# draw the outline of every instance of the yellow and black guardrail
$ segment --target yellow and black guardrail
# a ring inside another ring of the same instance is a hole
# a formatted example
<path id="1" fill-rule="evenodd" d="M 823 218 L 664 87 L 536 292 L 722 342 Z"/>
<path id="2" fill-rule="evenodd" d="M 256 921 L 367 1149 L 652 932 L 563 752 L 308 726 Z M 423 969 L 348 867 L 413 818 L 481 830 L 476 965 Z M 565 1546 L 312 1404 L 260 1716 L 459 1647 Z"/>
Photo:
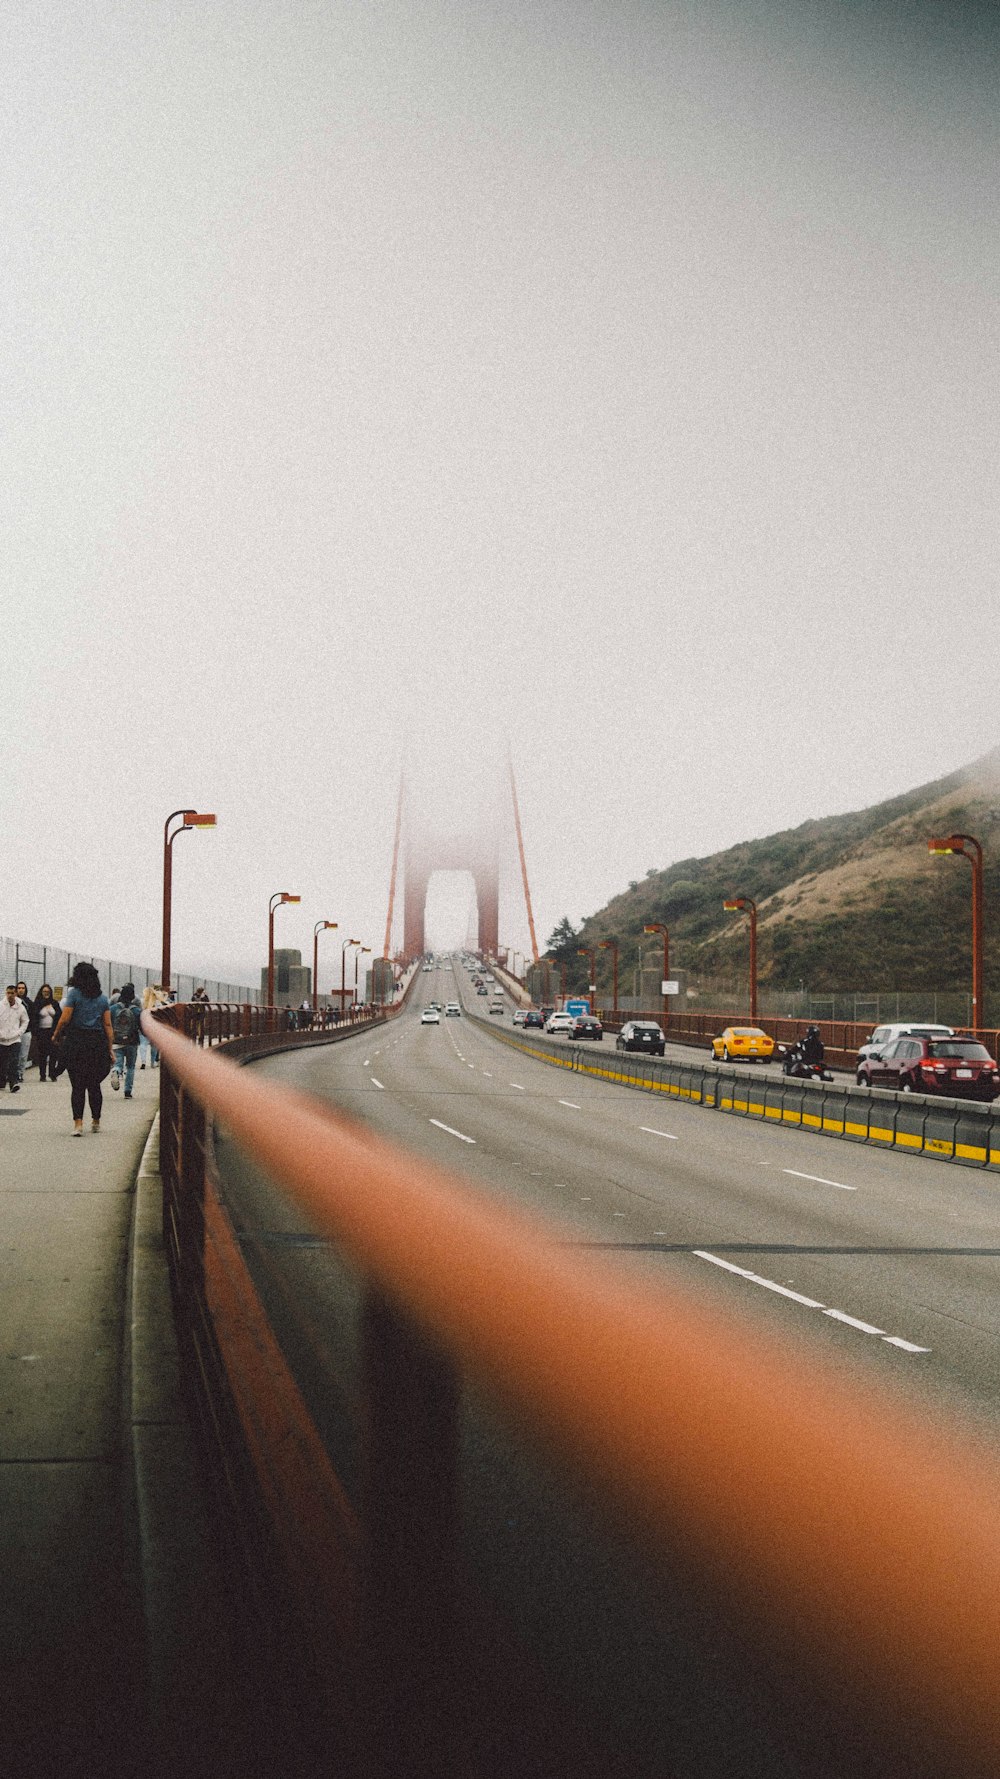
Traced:
<path id="1" fill-rule="evenodd" d="M 859 1142 L 880 1145 L 971 1166 L 1000 1169 L 1000 1101 L 988 1104 L 798 1079 L 757 1069 L 756 1065 L 733 1066 L 658 1059 L 620 1050 L 606 1058 L 577 1045 L 566 1052 L 498 1030 L 474 1014 L 477 1021 L 497 1039 L 543 1062 L 592 1077 L 690 1102 L 694 1105 Z"/>

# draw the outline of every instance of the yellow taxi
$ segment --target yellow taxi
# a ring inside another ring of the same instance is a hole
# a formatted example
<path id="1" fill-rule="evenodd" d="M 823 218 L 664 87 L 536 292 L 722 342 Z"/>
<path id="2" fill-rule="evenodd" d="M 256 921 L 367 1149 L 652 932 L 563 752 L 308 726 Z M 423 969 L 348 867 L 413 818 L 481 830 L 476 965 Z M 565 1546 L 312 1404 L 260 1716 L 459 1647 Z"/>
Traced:
<path id="1" fill-rule="evenodd" d="M 740 1027 L 730 1026 L 712 1040 L 713 1057 L 716 1061 L 757 1060 L 767 1061 L 771 1058 L 775 1048 L 774 1041 L 760 1028 L 748 1026 Z"/>

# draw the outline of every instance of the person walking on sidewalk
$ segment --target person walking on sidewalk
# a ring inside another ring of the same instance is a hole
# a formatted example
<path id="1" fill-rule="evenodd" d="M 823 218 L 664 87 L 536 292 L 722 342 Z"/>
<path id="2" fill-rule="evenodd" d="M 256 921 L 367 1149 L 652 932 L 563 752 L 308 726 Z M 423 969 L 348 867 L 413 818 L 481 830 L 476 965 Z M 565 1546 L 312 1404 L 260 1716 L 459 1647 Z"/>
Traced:
<path id="1" fill-rule="evenodd" d="M 0 1005 L 0 1090 L 6 1086 L 13 1094 L 20 1090 L 19 1066 L 22 1038 L 27 1027 L 28 1016 L 13 984 L 7 984 L 5 996 Z"/>
<path id="2" fill-rule="evenodd" d="M 40 1081 L 46 1081 L 54 1032 L 60 1015 L 60 1007 L 49 984 L 42 983 L 31 1017 L 31 1028 L 34 1039 Z"/>
<path id="3" fill-rule="evenodd" d="M 28 992 L 26 983 L 20 980 L 16 986 L 17 995 L 24 1007 L 29 1021 L 29 1028 L 23 1035 L 21 1039 L 18 1076 L 19 1082 L 23 1083 L 28 1062 L 32 1033 L 31 1024 L 34 1004 Z"/>
<path id="4" fill-rule="evenodd" d="M 75 1135 L 82 1136 L 84 1105 L 89 1098 L 93 1132 L 99 1132 L 103 1101 L 101 1084 L 114 1064 L 114 1042 L 108 997 L 102 993 L 99 976 L 92 964 L 79 962 L 72 973 L 53 1041 L 56 1047 L 62 1049 L 71 1083 L 71 1104 Z"/>
<path id="5" fill-rule="evenodd" d="M 118 998 L 111 1003 L 110 1010 L 112 1030 L 114 1039 L 114 1067 L 111 1078 L 112 1087 L 116 1092 L 124 1076 L 124 1097 L 129 1100 L 132 1096 L 140 1033 L 140 1011 L 133 984 L 127 983 L 120 989 Z"/>

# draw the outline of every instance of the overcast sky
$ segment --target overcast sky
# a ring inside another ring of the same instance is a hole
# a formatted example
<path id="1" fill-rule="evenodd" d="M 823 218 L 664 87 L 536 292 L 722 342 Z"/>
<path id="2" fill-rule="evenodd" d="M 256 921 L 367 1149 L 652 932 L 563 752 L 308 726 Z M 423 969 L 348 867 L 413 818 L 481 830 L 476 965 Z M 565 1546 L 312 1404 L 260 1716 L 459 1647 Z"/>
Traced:
<path id="1" fill-rule="evenodd" d="M 564 912 L 579 918 L 647 869 L 888 795 L 957 767 L 997 743 L 998 60 L 989 7 L 639 0 L 14 0 L 4 8 L 0 292 L 3 313 L 2 494 L 6 661 L 0 801 L 0 931 L 142 962 L 158 960 L 162 819 L 179 804 L 218 811 L 217 833 L 183 835 L 175 850 L 174 967 L 252 982 L 263 958 L 269 893 L 286 887 L 304 898 L 280 917 L 280 938 L 308 953 L 317 918 L 381 951 L 399 764 L 408 757 L 413 821 L 454 821 L 483 797 L 505 817 L 502 937 L 526 948 L 510 820 L 495 774 L 511 738 L 540 941 Z M 468 887 L 442 878 L 431 890 L 434 938 L 463 940 Z"/>

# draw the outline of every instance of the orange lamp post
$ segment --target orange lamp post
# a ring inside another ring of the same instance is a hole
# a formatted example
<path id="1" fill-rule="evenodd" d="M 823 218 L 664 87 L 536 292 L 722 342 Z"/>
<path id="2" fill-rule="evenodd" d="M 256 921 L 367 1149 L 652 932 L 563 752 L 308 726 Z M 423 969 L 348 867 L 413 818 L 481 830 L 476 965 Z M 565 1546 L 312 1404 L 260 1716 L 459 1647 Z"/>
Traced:
<path id="1" fill-rule="evenodd" d="M 340 997 L 340 1013 L 342 1018 L 345 1010 L 346 986 L 346 950 L 359 945 L 360 941 L 352 938 L 342 943 L 342 979 Z"/>
<path id="2" fill-rule="evenodd" d="M 612 995 L 613 1003 L 612 1012 L 615 1017 L 618 1013 L 618 978 L 619 956 L 619 945 L 617 939 L 609 939 L 599 942 L 599 949 L 608 949 L 612 951 L 613 982 L 613 991 Z"/>
<path id="3" fill-rule="evenodd" d="M 966 857 L 972 868 L 972 1027 L 974 1031 L 982 1027 L 984 1016 L 983 985 L 983 848 L 978 839 L 968 835 L 954 834 L 946 838 L 931 838 L 928 843 L 930 853 L 935 856 L 952 855 Z"/>
<path id="4" fill-rule="evenodd" d="M 596 959 L 595 948 L 578 948 L 578 954 L 586 957 L 589 961 L 589 973 L 588 990 L 593 999 L 591 1011 L 596 1014 L 597 1008 Z"/>
<path id="5" fill-rule="evenodd" d="M 324 930 L 332 930 L 337 928 L 338 923 L 334 921 L 324 920 L 316 922 L 314 928 L 313 973 L 312 999 L 314 1015 L 318 1010 L 318 934 Z"/>
<path id="6" fill-rule="evenodd" d="M 179 833 L 196 828 L 211 828 L 217 825 L 217 815 L 188 810 L 175 810 L 167 817 L 164 827 L 163 871 L 162 947 L 161 956 L 161 984 L 164 989 L 170 988 L 171 962 L 172 874 L 172 844 Z M 179 819 L 181 824 L 171 830 L 171 825 Z"/>
<path id="7" fill-rule="evenodd" d="M 751 1023 L 755 1023 L 757 1018 L 757 908 L 754 900 L 744 895 L 724 900 L 723 907 L 725 911 L 749 911 L 750 921 L 750 955 L 749 966 L 750 1008 L 749 1017 Z"/>
<path id="8" fill-rule="evenodd" d="M 644 933 L 662 935 L 663 949 L 663 975 L 662 980 L 665 985 L 669 977 L 669 937 L 668 928 L 662 923 L 653 923 L 644 926 Z M 663 1006 L 663 1028 L 666 1033 L 669 1023 L 669 998 L 664 987 L 662 992 Z"/>
<path id="9" fill-rule="evenodd" d="M 272 1007 L 274 1003 L 274 916 L 277 907 L 286 903 L 297 904 L 301 902 L 301 896 L 285 892 L 275 892 L 271 897 L 269 903 L 268 956 L 267 995 L 267 1007 Z"/>
<path id="10" fill-rule="evenodd" d="M 371 948 L 362 946 L 356 951 L 355 960 L 354 989 L 354 1005 L 357 1006 L 358 1002 L 358 988 L 359 966 L 360 956 L 366 954 L 370 954 Z"/>

